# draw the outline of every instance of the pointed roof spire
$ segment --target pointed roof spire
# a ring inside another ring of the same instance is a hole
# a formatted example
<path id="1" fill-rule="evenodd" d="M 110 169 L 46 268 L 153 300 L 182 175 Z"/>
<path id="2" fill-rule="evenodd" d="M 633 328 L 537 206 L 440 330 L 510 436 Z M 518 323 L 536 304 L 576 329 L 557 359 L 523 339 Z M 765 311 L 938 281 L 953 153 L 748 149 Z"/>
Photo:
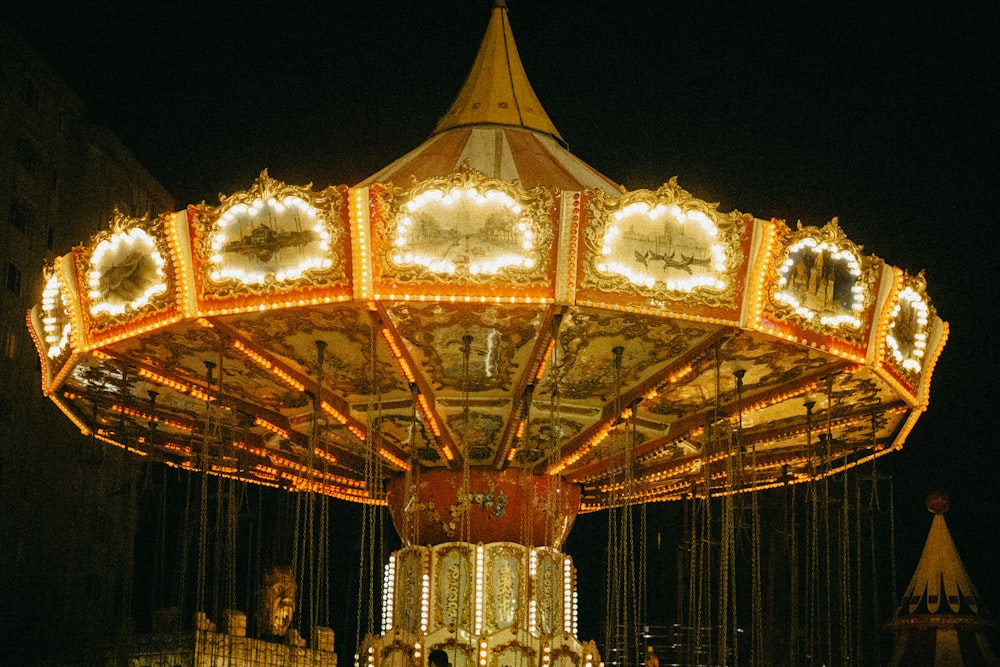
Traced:
<path id="1" fill-rule="evenodd" d="M 971 666 L 1000 667 L 1000 663 L 985 633 L 993 627 L 981 607 L 977 593 L 962 562 L 943 516 L 951 503 L 944 492 L 932 492 L 927 498 L 927 508 L 935 515 L 918 565 L 892 620 L 887 627 L 897 635 L 890 667 L 966 667 Z"/>
<path id="2" fill-rule="evenodd" d="M 451 107 L 438 123 L 435 134 L 461 126 L 488 124 L 519 126 L 549 134 L 561 140 L 559 133 L 541 105 L 528 80 L 516 48 L 508 18 L 506 0 L 495 0 L 491 18 L 477 56 L 467 79 Z"/>
<path id="3" fill-rule="evenodd" d="M 979 597 L 963 564 L 943 516 L 950 504 L 947 495 L 942 492 L 934 492 L 928 496 L 927 507 L 934 515 L 932 523 L 921 557 L 897 612 L 897 618 L 913 615 L 933 614 L 950 615 L 981 615 Z"/>

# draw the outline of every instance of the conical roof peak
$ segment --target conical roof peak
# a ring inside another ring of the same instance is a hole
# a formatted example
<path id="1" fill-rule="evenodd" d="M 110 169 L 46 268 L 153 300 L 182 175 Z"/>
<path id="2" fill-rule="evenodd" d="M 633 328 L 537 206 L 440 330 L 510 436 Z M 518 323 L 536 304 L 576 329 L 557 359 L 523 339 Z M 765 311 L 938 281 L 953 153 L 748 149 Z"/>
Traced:
<path id="1" fill-rule="evenodd" d="M 1000 664 L 985 633 L 993 626 L 982 608 L 976 591 L 965 569 L 944 518 L 949 506 L 947 495 L 936 491 L 928 497 L 927 507 L 934 515 L 925 546 L 913 576 L 891 622 L 886 626 L 897 634 L 890 667 L 959 667 L 977 665 L 988 667 L 1000 667 Z"/>
<path id="2" fill-rule="evenodd" d="M 897 621 L 908 616 L 938 615 L 943 616 L 980 616 L 984 613 L 980 606 L 978 594 L 964 566 L 946 523 L 944 515 L 948 508 L 948 500 L 932 493 L 928 501 L 928 508 L 934 515 L 925 545 L 917 566 L 897 611 Z"/>
<path id="3" fill-rule="evenodd" d="M 478 54 L 466 81 L 453 104 L 436 126 L 435 134 L 458 127 L 489 124 L 522 127 L 551 135 L 561 140 L 562 138 L 545 111 L 530 84 L 519 56 L 508 19 L 506 3 L 502 0 L 495 0 L 491 17 Z"/>

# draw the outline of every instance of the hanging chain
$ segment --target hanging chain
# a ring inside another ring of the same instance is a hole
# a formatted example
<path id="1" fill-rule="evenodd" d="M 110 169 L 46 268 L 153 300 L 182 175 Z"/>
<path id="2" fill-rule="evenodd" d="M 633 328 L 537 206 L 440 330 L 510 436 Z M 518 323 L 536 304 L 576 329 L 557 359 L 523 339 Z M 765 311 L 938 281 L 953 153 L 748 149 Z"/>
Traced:
<path id="1" fill-rule="evenodd" d="M 830 510 L 831 501 L 829 480 L 832 463 L 832 415 L 833 411 L 832 396 L 833 379 L 831 375 L 827 380 L 827 418 L 826 441 L 826 468 L 823 478 L 823 539 L 824 551 L 823 566 L 825 586 L 825 606 L 823 607 L 825 619 L 825 632 L 824 643 L 826 651 L 826 665 L 833 664 L 832 627 L 832 597 L 831 574 L 832 569 Z"/>
<path id="2" fill-rule="evenodd" d="M 761 528 L 758 484 L 756 479 L 757 469 L 757 447 L 754 441 L 751 451 L 751 472 L 750 477 L 752 486 L 751 495 L 751 589 L 752 624 L 751 631 L 752 638 L 751 661 L 752 667 L 760 667 L 764 665 L 764 645 L 761 558 Z M 736 379 L 738 420 L 737 427 L 738 451 L 742 453 L 744 449 L 743 434 L 743 393 L 745 370 L 739 369 L 734 372 Z"/>
<path id="3" fill-rule="evenodd" d="M 550 371 L 550 388 L 548 448 L 548 468 L 552 469 L 558 462 L 561 436 L 561 395 L 560 388 L 563 370 L 560 359 L 559 331 L 562 323 L 562 313 L 555 313 L 550 326 L 550 334 L 553 342 L 548 363 Z M 557 533 L 561 535 L 562 523 L 556 519 L 563 514 L 557 511 L 557 503 L 563 501 L 559 488 L 561 479 L 559 476 L 549 479 L 550 489 L 547 501 L 551 504 L 546 530 L 548 545 L 556 547 Z"/>
<path id="4" fill-rule="evenodd" d="M 817 472 L 813 463 L 813 473 L 809 485 L 809 509 L 807 519 L 808 532 L 805 561 L 808 568 L 806 591 L 806 656 L 811 663 L 815 663 L 817 647 L 818 618 L 817 614 L 819 581 L 819 540 L 818 536 L 819 514 L 819 503 L 818 484 L 816 478 Z M 816 458 L 811 443 L 812 413 L 815 403 L 810 401 L 805 402 L 807 423 L 807 450 L 812 461 Z"/>
<path id="5" fill-rule="evenodd" d="M 889 503 L 890 525 L 890 565 L 891 605 L 897 604 L 899 600 L 897 593 L 896 580 L 896 538 L 895 517 L 894 480 L 891 476 L 889 479 Z"/>
<path id="6" fill-rule="evenodd" d="M 850 659 L 851 648 L 853 644 L 851 634 L 852 627 L 851 620 L 852 616 L 851 607 L 851 587 L 852 569 L 851 554 L 850 495 L 849 472 L 845 471 L 841 473 L 842 481 L 842 496 L 840 540 L 840 664 L 854 664 Z"/>
<path id="7" fill-rule="evenodd" d="M 460 526 L 460 541 L 468 543 L 471 541 L 471 508 L 470 467 L 470 444 L 469 440 L 471 413 L 469 402 L 470 392 L 470 367 L 471 345 L 473 341 L 473 335 L 466 334 L 462 336 L 461 350 L 463 361 L 463 420 L 461 449 L 462 457 L 462 480 L 460 496 L 457 503 L 462 508 Z"/>
<path id="8" fill-rule="evenodd" d="M 861 664 L 863 656 L 863 607 L 861 603 L 863 593 L 862 584 L 863 571 L 862 550 L 862 513 L 861 480 L 860 469 L 854 476 L 854 506 L 855 510 L 854 531 L 854 573 L 855 595 L 854 599 L 855 619 L 854 625 L 855 635 L 855 643 L 852 664 Z M 876 601 L 875 609 L 877 609 L 877 596 Z"/>
<path id="9" fill-rule="evenodd" d="M 790 622 L 789 665 L 798 665 L 798 651 L 800 635 L 799 584 L 799 558 L 797 534 L 797 514 L 796 510 L 797 502 L 796 486 L 788 483 L 789 547 L 790 561 L 789 572 Z"/>
<path id="10" fill-rule="evenodd" d="M 871 464 L 871 473 L 869 502 L 868 506 L 870 555 L 871 559 L 871 589 L 875 612 L 873 616 L 874 622 L 873 636 L 877 637 L 881 631 L 880 618 L 880 600 L 878 584 L 879 578 L 877 565 L 877 539 L 876 518 L 882 514 L 879 500 L 878 485 L 877 458 L 873 458 Z M 882 664 L 880 644 L 877 640 L 874 644 L 874 664 Z M 872 418 L 872 441 L 873 449 L 876 444 L 876 416 L 873 411 Z"/>
<path id="11" fill-rule="evenodd" d="M 714 348 L 715 390 L 715 404 L 710 426 L 709 439 L 720 449 L 724 447 L 726 481 L 724 491 L 720 500 L 721 510 L 719 547 L 718 631 L 717 662 L 721 665 L 728 664 L 727 654 L 729 647 L 731 600 L 733 579 L 732 575 L 733 503 L 733 459 L 732 442 L 724 428 L 721 407 L 721 343 L 717 342 Z M 726 438 L 725 445 L 722 438 Z"/>

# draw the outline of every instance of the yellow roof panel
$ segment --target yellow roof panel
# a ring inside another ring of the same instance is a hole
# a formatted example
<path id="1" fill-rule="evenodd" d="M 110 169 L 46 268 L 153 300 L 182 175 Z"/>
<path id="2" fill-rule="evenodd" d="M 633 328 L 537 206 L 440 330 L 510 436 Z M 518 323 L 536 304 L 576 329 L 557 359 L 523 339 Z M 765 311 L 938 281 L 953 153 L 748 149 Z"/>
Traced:
<path id="1" fill-rule="evenodd" d="M 462 126 L 482 124 L 494 124 L 520 126 L 562 138 L 543 108 L 528 80 L 516 48 L 507 16 L 507 8 L 503 2 L 497 2 L 478 54 L 468 77 L 452 106 L 438 123 L 435 133 Z"/>

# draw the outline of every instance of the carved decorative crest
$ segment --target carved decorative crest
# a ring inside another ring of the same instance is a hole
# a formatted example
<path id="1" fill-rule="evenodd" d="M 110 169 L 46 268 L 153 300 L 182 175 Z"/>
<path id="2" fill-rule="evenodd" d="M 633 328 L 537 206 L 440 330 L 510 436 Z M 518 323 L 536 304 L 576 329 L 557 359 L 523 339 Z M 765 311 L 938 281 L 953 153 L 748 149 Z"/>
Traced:
<path id="1" fill-rule="evenodd" d="M 625 292 L 656 299 L 680 299 L 709 306 L 730 304 L 739 287 L 737 270 L 744 258 L 740 240 L 745 232 L 740 213 L 720 214 L 715 206 L 693 197 L 672 179 L 655 191 L 643 190 L 628 192 L 616 199 L 602 192 L 595 192 L 589 203 L 589 222 L 583 234 L 586 251 L 582 285 L 609 292 Z"/>
<path id="2" fill-rule="evenodd" d="M 836 217 L 821 228 L 803 226 L 799 222 L 797 231 L 789 238 L 781 260 L 773 269 L 770 295 L 778 318 L 798 323 L 819 332 L 852 338 L 862 332 L 865 313 L 873 304 L 877 263 L 862 256 L 860 247 L 851 242 L 839 227 Z"/>
<path id="3" fill-rule="evenodd" d="M 77 270 L 86 285 L 84 302 L 87 315 L 103 329 L 139 316 L 159 311 L 172 304 L 174 296 L 172 276 L 168 266 L 170 253 L 163 219 L 133 218 L 115 210 L 108 229 L 95 235 L 90 246 L 77 256 Z"/>
<path id="4" fill-rule="evenodd" d="M 901 287 L 896 294 L 891 313 L 885 340 L 887 355 L 900 372 L 912 380 L 916 379 L 923 368 L 926 353 L 931 320 L 937 315 L 927 296 L 925 274 L 921 271 L 917 276 L 903 275 Z"/>
<path id="5" fill-rule="evenodd" d="M 304 287 L 318 287 L 347 284 L 347 259 L 341 251 L 344 227 L 337 223 L 345 204 L 342 189 L 334 187 L 318 192 L 312 191 L 310 183 L 304 187 L 287 185 L 269 177 L 265 169 L 249 190 L 226 196 L 220 195 L 220 206 L 197 208 L 192 223 L 195 252 L 200 261 L 202 290 L 217 297 L 264 294 Z"/>
<path id="6" fill-rule="evenodd" d="M 547 282 L 554 232 L 551 212 L 553 199 L 549 191 L 541 186 L 527 191 L 505 181 L 491 178 L 464 164 L 461 169 L 447 176 L 424 181 L 403 192 L 388 188 L 381 191 L 380 207 L 384 213 L 375 230 L 381 241 L 381 249 L 376 258 L 385 277 L 398 282 L 421 282 L 472 285 L 502 284 L 527 285 Z"/>

